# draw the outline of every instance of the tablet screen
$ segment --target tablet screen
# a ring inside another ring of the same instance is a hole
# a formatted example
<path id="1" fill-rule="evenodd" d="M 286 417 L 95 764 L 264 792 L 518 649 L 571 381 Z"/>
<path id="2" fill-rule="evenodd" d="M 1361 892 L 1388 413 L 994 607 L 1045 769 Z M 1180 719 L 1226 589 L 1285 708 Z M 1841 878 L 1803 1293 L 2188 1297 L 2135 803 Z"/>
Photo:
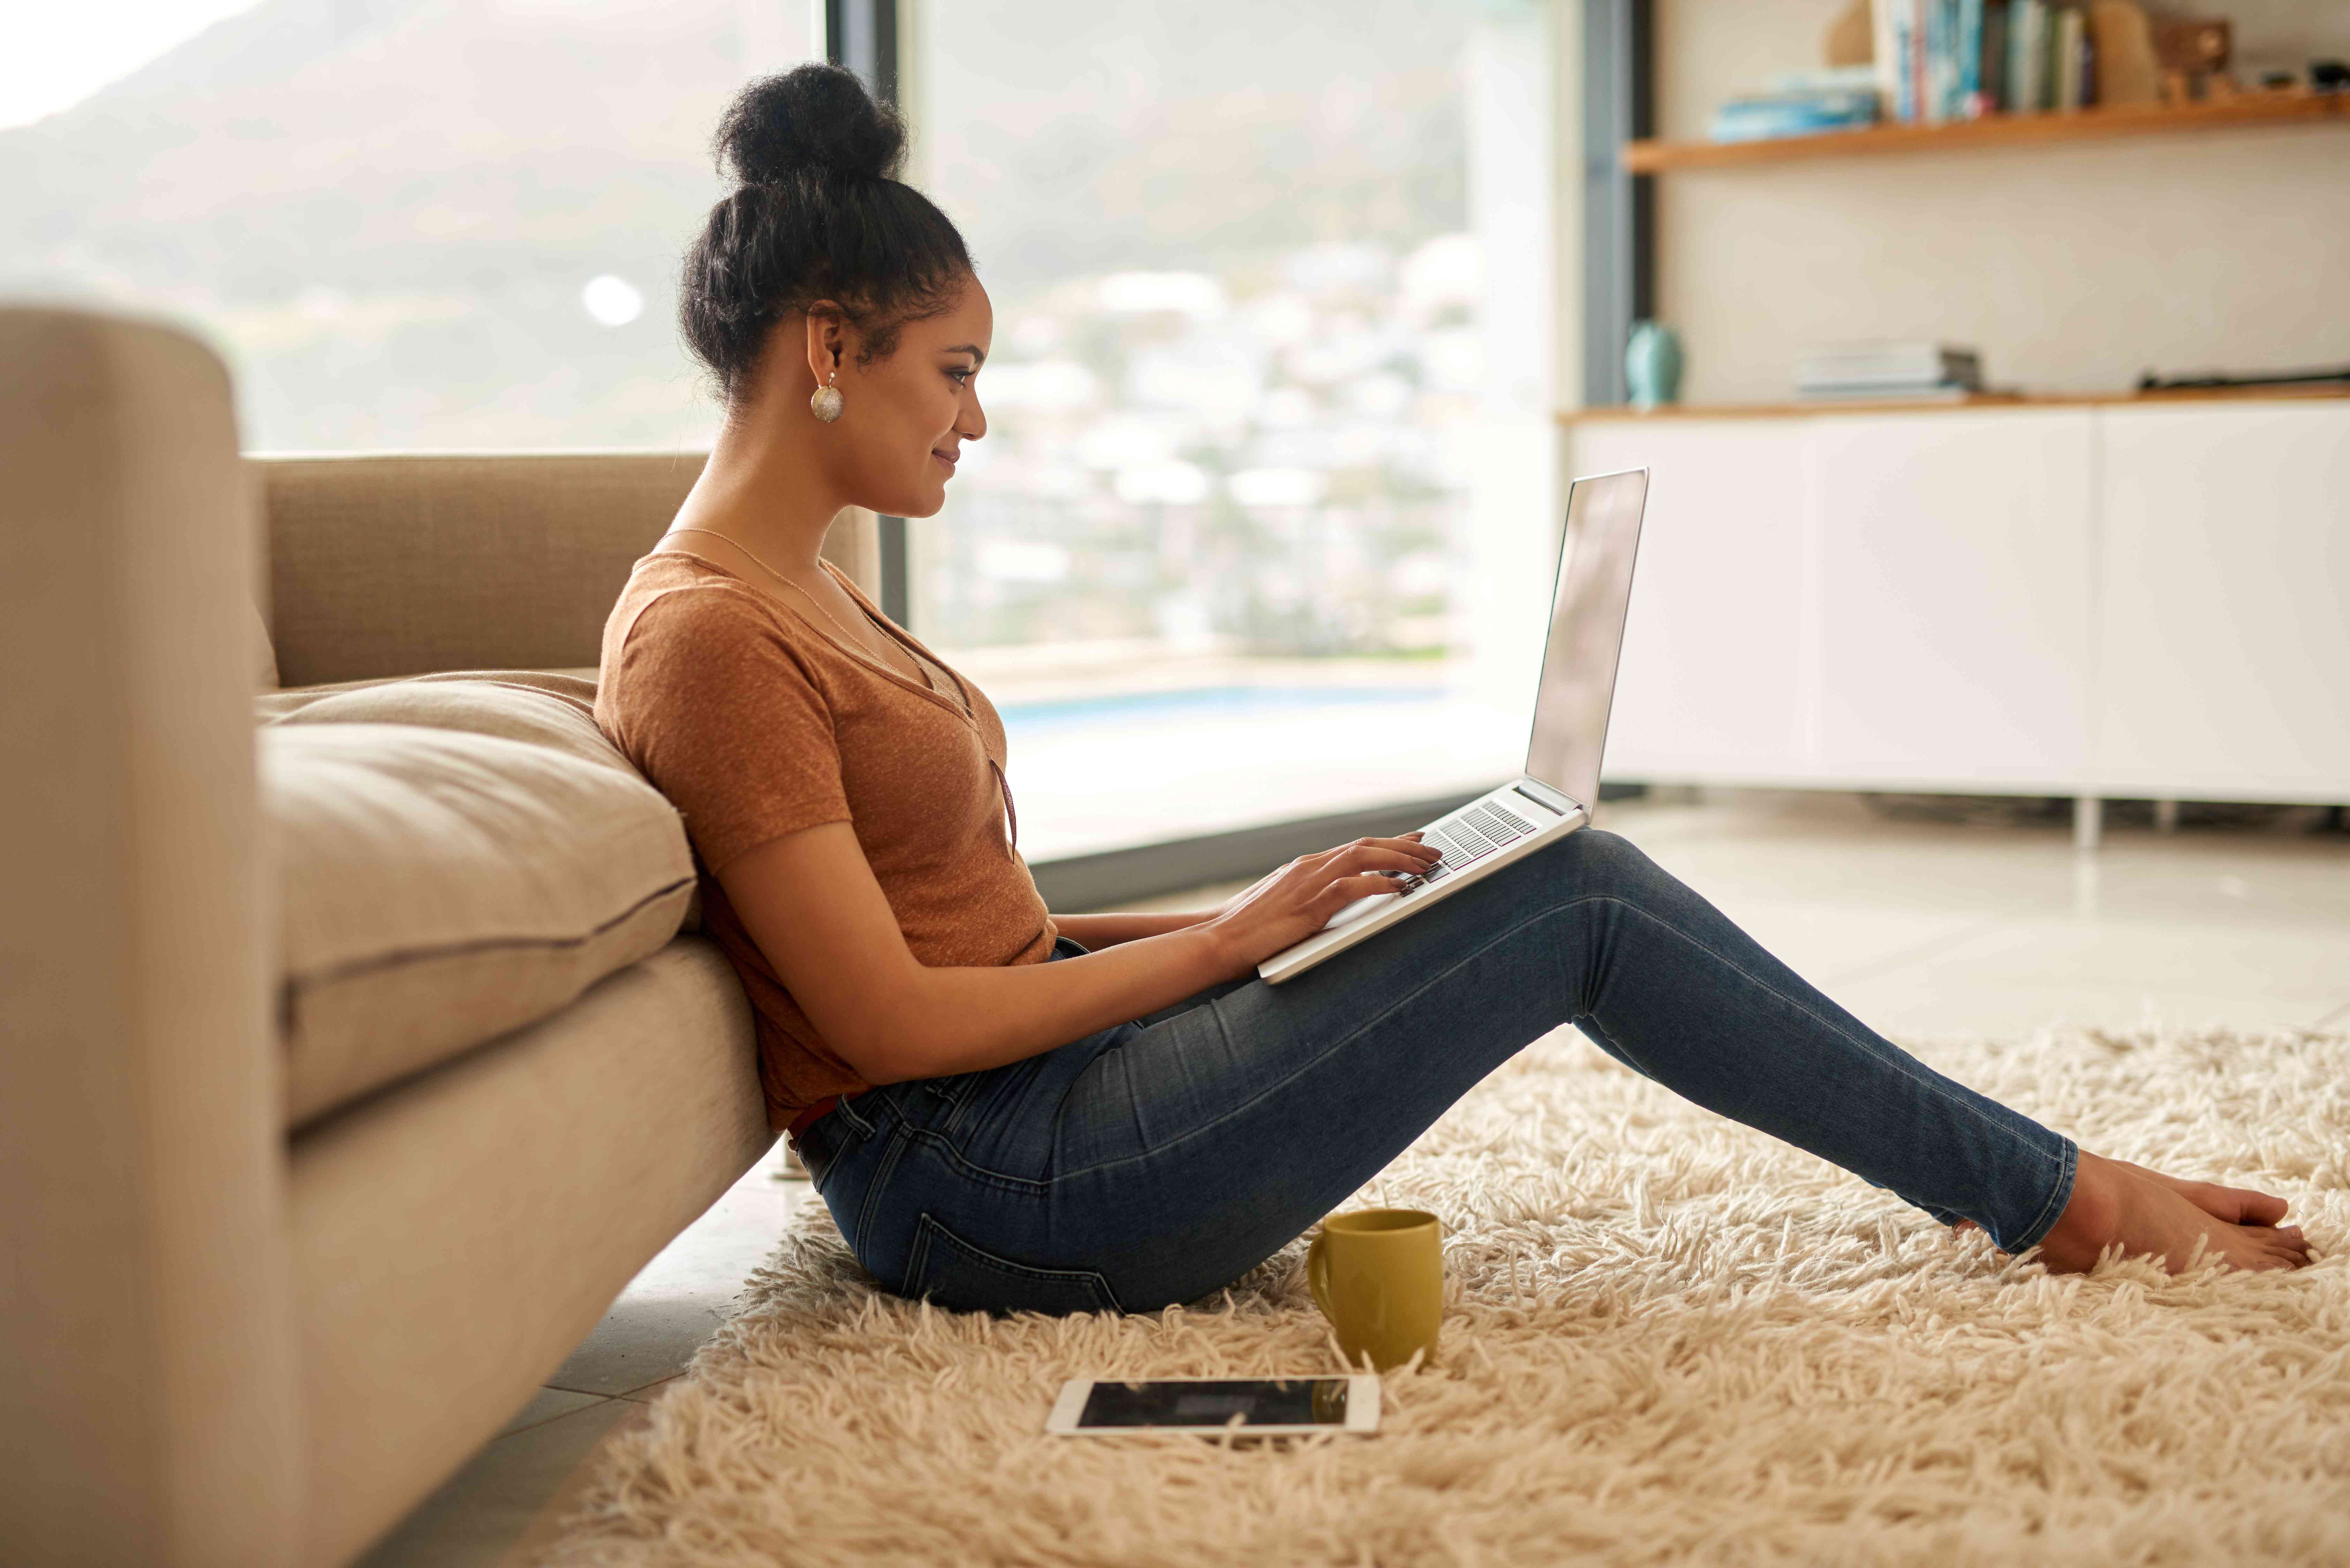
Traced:
<path id="1" fill-rule="evenodd" d="M 1253 1379 L 1123 1383 L 1097 1381 L 1077 1420 L 1078 1428 L 1222 1428 L 1238 1417 L 1240 1426 L 1345 1426 L 1347 1406 L 1347 1379 L 1343 1377 L 1282 1380 Z"/>

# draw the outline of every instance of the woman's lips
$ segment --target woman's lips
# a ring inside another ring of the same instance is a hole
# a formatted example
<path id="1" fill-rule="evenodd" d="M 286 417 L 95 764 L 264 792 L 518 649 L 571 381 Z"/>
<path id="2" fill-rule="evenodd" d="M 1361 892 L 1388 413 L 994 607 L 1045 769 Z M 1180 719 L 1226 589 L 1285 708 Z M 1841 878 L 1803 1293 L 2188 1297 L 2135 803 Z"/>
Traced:
<path id="1" fill-rule="evenodd" d="M 931 454 L 935 460 L 941 462 L 950 475 L 954 473 L 959 458 L 933 449 Z"/>

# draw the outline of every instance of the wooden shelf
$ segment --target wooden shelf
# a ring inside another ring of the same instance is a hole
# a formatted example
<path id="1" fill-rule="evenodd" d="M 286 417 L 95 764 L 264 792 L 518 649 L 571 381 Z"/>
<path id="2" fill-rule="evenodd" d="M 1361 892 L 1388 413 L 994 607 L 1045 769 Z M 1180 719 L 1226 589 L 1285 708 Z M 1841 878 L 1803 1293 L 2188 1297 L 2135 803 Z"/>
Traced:
<path id="1" fill-rule="evenodd" d="M 2251 93 L 2231 99 L 2182 104 L 2084 109 L 2076 111 L 2004 115 L 1939 125 L 1880 125 L 1859 130 L 1740 142 L 1633 141 L 1624 148 L 1623 166 L 1635 174 L 1652 174 L 1686 169 L 1736 167 L 1822 158 L 2032 145 L 2116 137 L 2323 122 L 2350 125 L 2350 92 Z"/>
<path id="2" fill-rule="evenodd" d="M 1918 413 L 2071 407 L 2152 407 L 2199 402 L 2300 401 L 2350 399 L 2350 383 L 2309 383 L 2223 389 L 2178 389 L 2095 394 L 2029 394 L 2012 392 L 1982 392 L 1958 399 L 1834 400 L 1756 404 L 1665 405 L 1644 410 L 1618 404 L 1556 410 L 1556 422 L 1804 418 L 1859 414 Z"/>

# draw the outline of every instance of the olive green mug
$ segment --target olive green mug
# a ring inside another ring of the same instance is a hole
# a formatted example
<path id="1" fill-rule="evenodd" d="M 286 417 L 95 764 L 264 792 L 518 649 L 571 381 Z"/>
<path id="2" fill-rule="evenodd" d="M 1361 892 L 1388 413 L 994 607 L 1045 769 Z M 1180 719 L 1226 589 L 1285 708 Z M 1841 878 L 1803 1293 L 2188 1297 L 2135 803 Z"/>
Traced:
<path id="1" fill-rule="evenodd" d="M 1341 1350 L 1350 1365 L 1358 1365 L 1366 1354 L 1380 1372 L 1409 1361 L 1416 1351 L 1434 1360 L 1443 1303 L 1441 1227 L 1434 1214 L 1410 1210 L 1367 1210 L 1330 1216 L 1309 1248 L 1306 1260 L 1307 1281 L 1316 1305 L 1336 1330 Z"/>

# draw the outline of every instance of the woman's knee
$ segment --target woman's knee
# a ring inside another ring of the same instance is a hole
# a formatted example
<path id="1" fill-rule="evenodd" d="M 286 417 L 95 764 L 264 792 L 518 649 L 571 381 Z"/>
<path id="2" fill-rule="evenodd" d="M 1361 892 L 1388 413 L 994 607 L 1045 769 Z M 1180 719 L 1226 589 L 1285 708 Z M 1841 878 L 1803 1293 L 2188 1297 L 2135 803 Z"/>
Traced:
<path id="1" fill-rule="evenodd" d="M 1604 830 L 1588 828 L 1567 835 L 1552 851 L 1558 859 L 1560 871 L 1580 890 L 1621 891 L 1652 884 L 1668 876 L 1627 839 Z"/>

